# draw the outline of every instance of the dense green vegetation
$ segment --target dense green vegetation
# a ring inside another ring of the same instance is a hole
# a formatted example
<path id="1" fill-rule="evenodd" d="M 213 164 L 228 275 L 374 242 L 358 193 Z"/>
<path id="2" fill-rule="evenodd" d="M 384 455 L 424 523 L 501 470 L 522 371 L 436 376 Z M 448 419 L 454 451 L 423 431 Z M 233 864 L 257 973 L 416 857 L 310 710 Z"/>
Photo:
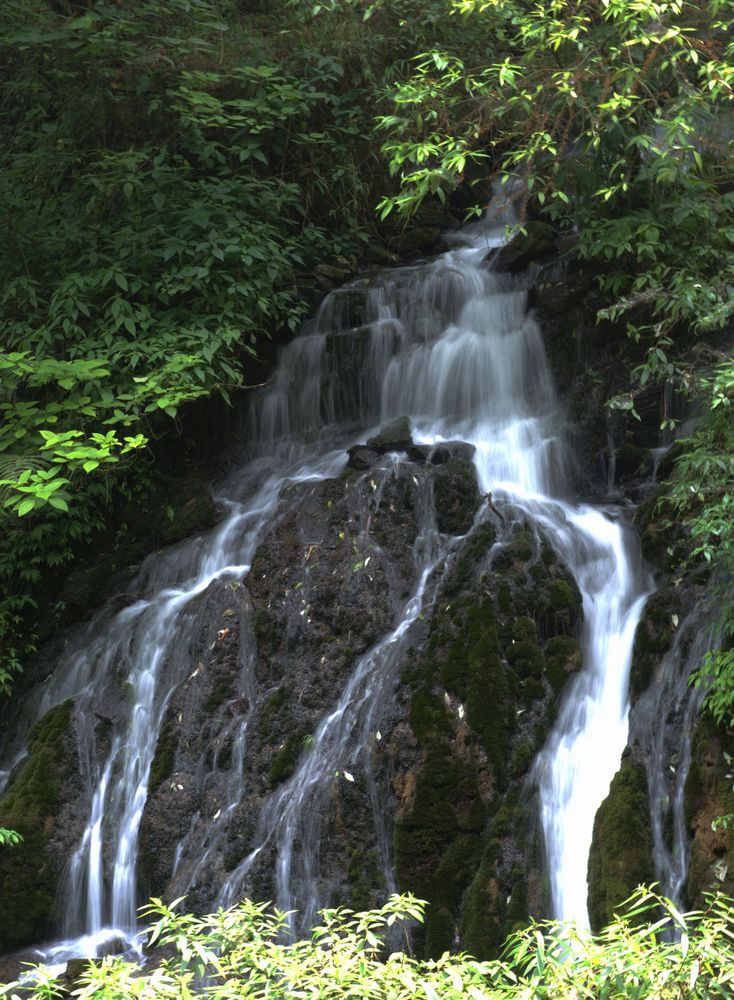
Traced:
<path id="1" fill-rule="evenodd" d="M 412 896 L 394 896 L 380 909 L 356 914 L 346 909 L 325 911 L 309 939 L 292 943 L 282 937 L 288 916 L 251 902 L 198 919 L 153 901 L 147 912 L 156 920 L 150 942 L 164 946 L 169 957 L 151 971 L 142 972 L 137 965 L 115 956 L 91 963 L 75 963 L 74 995 L 83 998 L 187 998 L 201 995 L 222 1000 L 244 996 L 277 1000 L 310 996 L 325 998 L 357 997 L 440 1000 L 557 1000 L 574 997 L 578 1000 L 670 1000 L 734 996 L 734 910 L 724 897 L 710 899 L 704 912 L 682 915 L 667 901 L 642 888 L 628 902 L 627 910 L 596 937 L 577 928 L 533 924 L 509 937 L 501 960 L 479 963 L 469 956 L 444 954 L 437 960 L 422 962 L 399 950 L 387 955 L 388 946 L 402 940 L 411 923 L 422 919 L 423 905 Z M 41 970 L 31 1000 L 52 997 L 62 984 Z M 0 995 L 15 996 L 16 983 L 0 989 Z"/>
<path id="2" fill-rule="evenodd" d="M 341 4 L 337 24 L 308 4 L 259 5 L 205 0 L 143 0 L 132 7 L 109 0 L 7 0 L 0 29 L 0 276 L 0 503 L 3 530 L 0 545 L 0 690 L 32 646 L 29 611 L 42 576 L 68 560 L 103 527 L 113 500 L 153 474 L 148 460 L 162 437 L 175 434 L 182 407 L 201 397 L 225 397 L 248 380 L 251 360 L 267 338 L 287 335 L 313 307 L 313 268 L 362 246 L 384 178 L 377 144 L 370 139 L 376 93 L 401 46 L 395 42 L 396 12 L 383 27 L 384 35 L 363 32 L 360 4 Z M 403 42 L 409 47 L 416 41 L 410 29 Z"/>

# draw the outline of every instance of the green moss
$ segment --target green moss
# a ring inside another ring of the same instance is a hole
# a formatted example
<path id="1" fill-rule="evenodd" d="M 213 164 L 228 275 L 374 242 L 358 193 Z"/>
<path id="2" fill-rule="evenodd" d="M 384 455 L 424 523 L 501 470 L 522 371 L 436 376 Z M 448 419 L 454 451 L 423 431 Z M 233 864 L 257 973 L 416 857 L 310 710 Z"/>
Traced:
<path id="1" fill-rule="evenodd" d="M 494 654 L 471 664 L 471 673 L 467 698 L 467 718 L 470 726 L 479 736 L 494 770 L 495 776 L 500 786 L 504 784 L 511 731 L 514 713 L 508 713 L 508 705 L 512 704 L 511 691 L 505 668 L 499 655 Z"/>
<path id="2" fill-rule="evenodd" d="M 630 676 L 630 691 L 633 697 L 637 697 L 646 690 L 662 657 L 671 648 L 674 635 L 673 614 L 679 610 L 677 595 L 672 595 L 669 589 L 654 594 L 647 602 L 635 636 Z"/>
<path id="3" fill-rule="evenodd" d="M 545 665 L 545 660 L 543 652 L 538 643 L 528 640 L 520 640 L 511 644 L 506 651 L 506 658 L 516 671 L 519 677 L 523 679 L 541 676 Z"/>
<path id="4" fill-rule="evenodd" d="M 369 909 L 374 900 L 373 895 L 375 887 L 381 885 L 383 880 L 377 857 L 374 851 L 365 852 L 358 849 L 349 850 L 346 873 L 348 885 L 348 896 L 346 903 L 353 909 L 357 911 Z"/>
<path id="5" fill-rule="evenodd" d="M 426 914 L 425 923 L 425 944 L 424 949 L 426 958 L 438 958 L 445 952 L 451 951 L 454 943 L 455 931 L 455 919 L 453 915 L 446 907 L 430 906 Z"/>
<path id="6" fill-rule="evenodd" d="M 456 561 L 445 583 L 445 591 L 447 595 L 452 595 L 460 590 L 470 579 L 481 561 L 487 554 L 496 540 L 496 532 L 491 522 L 482 522 L 464 540 L 459 550 Z"/>
<path id="7" fill-rule="evenodd" d="M 260 715 L 260 719 L 264 721 L 278 714 L 279 710 L 288 702 L 290 693 L 289 685 L 283 684 L 267 699 L 262 708 Z"/>
<path id="8" fill-rule="evenodd" d="M 471 876 L 479 843 L 479 835 L 484 823 L 484 809 L 478 787 L 478 779 L 475 766 L 453 754 L 448 736 L 434 734 L 426 747 L 426 759 L 417 776 L 412 810 L 395 825 L 394 838 L 396 868 L 401 888 L 408 889 L 429 902 L 429 909 L 425 932 L 419 932 L 416 941 L 417 951 L 432 955 L 439 954 L 447 947 L 442 929 L 451 924 L 452 934 L 461 898 Z M 450 921 L 436 915 L 442 907 L 450 915 Z"/>
<path id="9" fill-rule="evenodd" d="M 563 579 L 554 579 L 550 585 L 548 599 L 548 607 L 551 612 L 555 614 L 575 614 L 579 612 L 581 607 L 581 600 L 578 591 L 574 589 L 570 583 Z"/>
<path id="10" fill-rule="evenodd" d="M 465 950 L 481 960 L 497 957 L 503 941 L 503 924 L 502 901 L 498 896 L 495 878 L 496 865 L 501 855 L 501 843 L 494 838 L 488 842 L 483 851 L 480 865 L 467 894 L 462 915 L 462 940 Z"/>
<path id="11" fill-rule="evenodd" d="M 509 615 L 512 609 L 512 604 L 511 589 L 507 583 L 501 583 L 498 589 L 497 606 L 500 613 L 504 615 Z"/>
<path id="12" fill-rule="evenodd" d="M 447 713 L 443 702 L 433 691 L 426 686 L 421 686 L 416 692 L 411 700 L 410 713 L 410 725 L 417 738 L 423 743 L 427 743 L 434 739 L 438 733 L 449 733 L 451 729 L 451 721 Z"/>
<path id="13" fill-rule="evenodd" d="M 291 776 L 295 768 L 295 764 L 303 748 L 304 737 L 307 735 L 303 730 L 289 735 L 271 763 L 268 775 L 268 782 L 271 789 Z"/>
<path id="14" fill-rule="evenodd" d="M 522 742 L 513 752 L 511 763 L 511 772 L 514 777 L 520 777 L 529 771 L 534 755 L 534 749 L 532 745 L 526 742 Z"/>
<path id="15" fill-rule="evenodd" d="M 452 840 L 444 853 L 435 874 L 434 899 L 454 911 L 458 909 L 462 896 L 474 868 L 479 839 L 475 834 L 461 833 Z"/>
<path id="16" fill-rule="evenodd" d="M 513 624 L 512 631 L 513 637 L 515 641 L 525 640 L 536 643 L 538 638 L 536 622 L 532 618 L 523 616 L 516 619 Z"/>
<path id="17" fill-rule="evenodd" d="M 577 640 L 570 636 L 561 635 L 550 638 L 545 646 L 546 668 L 546 675 L 555 692 L 559 693 L 565 684 L 570 672 L 576 670 L 580 665 L 580 650 Z"/>
<path id="18" fill-rule="evenodd" d="M 59 786 L 64 773 L 65 743 L 69 732 L 72 702 L 68 701 L 51 709 L 30 731 L 28 742 L 28 756 L 13 778 L 0 802 L 0 826 L 16 830 L 24 837 L 22 844 L 0 851 L 0 897 L 3 903 L 0 913 L 0 950 L 14 948 L 26 943 L 42 939 L 49 929 L 59 874 L 58 867 L 46 851 L 59 808 Z"/>
<path id="19" fill-rule="evenodd" d="M 510 831 L 516 819 L 516 812 L 513 806 L 507 802 L 503 802 L 496 812 L 492 824 L 492 831 L 496 837 L 507 835 Z"/>
<path id="20" fill-rule="evenodd" d="M 643 768 L 626 757 L 611 784 L 609 794 L 597 812 L 589 861 L 589 915 L 592 927 L 597 931 L 607 924 L 621 904 L 639 884 L 648 883 L 654 880 L 651 833 L 646 775 Z"/>
<path id="21" fill-rule="evenodd" d="M 211 715 L 226 701 L 235 699 L 237 695 L 235 677 L 231 674 L 222 674 L 216 678 L 211 691 L 204 704 L 204 711 L 206 715 Z"/>
<path id="22" fill-rule="evenodd" d="M 162 727 L 159 735 L 149 777 L 148 788 L 148 794 L 152 795 L 159 786 L 170 777 L 174 770 L 176 745 L 176 735 L 172 723 L 168 722 Z"/>
<path id="23" fill-rule="evenodd" d="M 546 566 L 551 566 L 557 564 L 558 560 L 557 555 L 550 545 L 544 542 L 543 543 L 541 549 L 541 561 Z"/>
<path id="24" fill-rule="evenodd" d="M 528 910 L 527 880 L 523 872 L 513 872 L 513 878 L 511 891 L 505 915 L 505 923 L 508 934 L 526 926 L 529 919 Z"/>

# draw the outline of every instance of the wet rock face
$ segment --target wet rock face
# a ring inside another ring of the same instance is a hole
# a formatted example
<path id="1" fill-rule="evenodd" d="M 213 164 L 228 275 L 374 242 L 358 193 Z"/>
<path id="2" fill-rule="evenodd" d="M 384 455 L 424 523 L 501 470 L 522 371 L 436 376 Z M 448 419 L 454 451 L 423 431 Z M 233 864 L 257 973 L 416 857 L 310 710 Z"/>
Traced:
<path id="1" fill-rule="evenodd" d="M 436 515 L 468 531 L 479 500 L 473 465 L 457 458 L 441 466 L 395 462 L 376 453 L 367 472 L 348 469 L 340 478 L 319 483 L 294 485 L 283 493 L 275 519 L 261 541 L 245 585 L 218 598 L 219 609 L 194 670 L 170 700 L 155 757 L 141 833 L 142 892 L 175 896 L 187 890 L 189 905 L 201 910 L 212 905 L 225 878 L 254 847 L 262 806 L 292 774 L 296 764 L 306 753 L 319 722 L 340 694 L 358 658 L 390 630 L 415 583 L 413 549 L 421 513 L 434 478 L 455 484 L 455 492 L 442 485 Z M 336 901 L 368 905 L 384 893 L 374 842 L 372 808 L 359 782 L 335 781 L 327 808 L 321 864 Z M 212 818 L 227 810 L 233 775 L 232 753 L 242 726 L 246 728 L 246 753 L 238 764 L 240 792 L 201 872 L 195 870 Z M 273 897 L 272 858 L 266 850 L 251 874 L 248 891 L 259 898 Z"/>
<path id="2" fill-rule="evenodd" d="M 716 724 L 708 712 L 704 712 L 697 723 L 692 744 L 692 759 L 685 790 L 685 806 L 686 822 L 691 838 L 689 869 L 685 890 L 687 904 L 692 908 L 700 908 L 704 903 L 704 892 L 721 891 L 730 896 L 734 893 L 734 835 L 731 818 L 734 813 L 734 736 L 730 730 Z"/>
<path id="3" fill-rule="evenodd" d="M 13 775 L 0 802 L 0 826 L 18 831 L 24 839 L 21 844 L 0 851 L 0 952 L 42 940 L 51 927 L 56 892 L 65 862 L 82 830 L 80 798 L 83 792 L 73 734 L 72 703 L 67 702 L 52 709 L 31 730 L 28 741 L 28 755 Z"/>
<path id="4" fill-rule="evenodd" d="M 576 587 L 549 547 L 523 526 L 511 526 L 486 507 L 482 518 L 460 544 L 449 562 L 433 610 L 427 642 L 410 657 L 403 670 L 398 724 L 389 741 L 396 805 L 394 844 L 399 885 L 430 901 L 425 927 L 417 936 L 416 948 L 432 957 L 459 943 L 480 958 L 496 954 L 507 932 L 531 916 L 547 916 L 540 851 L 532 819 L 533 790 L 527 778 L 534 756 L 545 740 L 563 683 L 579 665 L 580 600 Z"/>
<path id="5" fill-rule="evenodd" d="M 322 802 L 320 864 L 326 902 L 362 907 L 374 904 L 387 892 L 379 837 L 391 837 L 399 886 L 430 900 L 427 925 L 415 944 L 425 954 L 438 954 L 459 939 L 481 956 L 495 953 L 506 931 L 530 915 L 545 915 L 540 859 L 523 782 L 550 726 L 564 682 L 579 666 L 580 599 L 574 583 L 547 543 L 524 525 L 514 525 L 480 498 L 469 453 L 457 445 L 398 464 L 375 451 L 366 472 L 350 468 L 338 479 L 289 487 L 256 554 L 246 584 L 217 597 L 219 612 L 201 646 L 200 660 L 171 699 L 159 740 L 141 832 L 141 892 L 168 897 L 188 892 L 188 906 L 202 910 L 214 905 L 220 887 L 258 842 L 262 812 L 308 753 L 320 720 L 336 702 L 359 658 L 392 629 L 417 579 L 413 547 L 429 503 L 437 528 L 457 539 L 431 587 L 434 597 L 415 626 L 394 692 L 386 701 L 368 748 L 384 829 L 380 830 L 364 775 L 336 773 Z M 245 891 L 258 898 L 272 898 L 274 853 L 268 844 L 249 869 Z M 244 726 L 246 752 L 235 762 L 232 751 Z M 232 801 L 232 780 L 241 782 Z"/>

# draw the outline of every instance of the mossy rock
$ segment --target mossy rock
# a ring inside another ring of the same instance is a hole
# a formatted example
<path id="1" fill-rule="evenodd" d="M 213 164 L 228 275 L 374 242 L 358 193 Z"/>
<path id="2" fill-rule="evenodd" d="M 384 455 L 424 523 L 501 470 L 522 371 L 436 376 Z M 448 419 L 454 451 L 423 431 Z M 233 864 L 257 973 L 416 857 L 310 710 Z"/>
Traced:
<path id="1" fill-rule="evenodd" d="M 270 788 L 274 788 L 278 784 L 288 779 L 293 773 L 298 759 L 304 747 L 304 740 L 307 735 L 304 731 L 298 731 L 288 736 L 272 761 L 268 774 L 268 783 Z"/>
<path id="2" fill-rule="evenodd" d="M 639 505 L 635 517 L 635 522 L 638 528 L 642 553 L 646 560 L 665 573 L 675 572 L 688 556 L 692 546 L 684 524 L 667 502 L 662 487 L 660 491 Z"/>
<path id="3" fill-rule="evenodd" d="M 479 504 L 479 493 L 474 466 L 471 462 L 452 459 L 444 465 L 439 466 L 434 474 L 433 481 L 434 500 L 439 532 L 451 535 L 464 535 L 470 530 Z"/>
<path id="4" fill-rule="evenodd" d="M 577 640 L 573 636 L 558 635 L 550 638 L 545 646 L 546 668 L 546 675 L 550 684 L 557 694 L 562 690 L 570 673 L 577 671 L 581 664 L 580 648 Z"/>
<path id="5" fill-rule="evenodd" d="M 464 540 L 459 550 L 455 561 L 446 581 L 444 589 L 447 596 L 452 596 L 468 585 L 478 570 L 479 565 L 489 552 L 496 540 L 496 531 L 493 525 L 487 520 L 478 525 Z"/>
<path id="6" fill-rule="evenodd" d="M 495 875 L 497 863 L 501 855 L 501 843 L 493 838 L 485 846 L 479 867 L 466 896 L 462 914 L 462 942 L 465 950 L 480 960 L 485 960 L 497 957 L 504 939 L 504 902 L 499 893 Z"/>
<path id="7" fill-rule="evenodd" d="M 543 652 L 538 643 L 527 639 L 521 639 L 512 643 L 506 650 L 506 659 L 512 664 L 518 675 L 523 679 L 542 676 L 545 664 Z"/>
<path id="8" fill-rule="evenodd" d="M 648 599 L 635 635 L 630 675 L 630 692 L 634 700 L 647 689 L 662 658 L 671 648 L 675 631 L 674 616 L 680 612 L 680 602 L 678 596 L 669 587 L 653 595 Z"/>
<path id="9" fill-rule="evenodd" d="M 175 763 L 176 739 L 175 730 L 171 722 L 166 722 L 160 731 L 153 760 L 149 774 L 148 791 L 149 797 L 165 781 L 173 774 Z"/>
<path id="10" fill-rule="evenodd" d="M 213 682 L 212 687 L 204 703 L 204 711 L 207 716 L 213 715 L 227 700 L 234 700 L 237 696 L 237 678 L 231 673 L 219 673 Z"/>
<path id="11" fill-rule="evenodd" d="M 436 739 L 439 734 L 449 734 L 451 727 L 451 722 L 443 702 L 428 686 L 424 685 L 417 690 L 412 699 L 410 707 L 410 725 L 416 736 L 422 743 L 426 744 Z"/>
<path id="12" fill-rule="evenodd" d="M 540 220 L 529 220 L 524 223 L 523 231 L 515 234 L 509 242 L 498 251 L 493 260 L 493 265 L 496 270 L 503 271 L 518 272 L 526 269 L 531 263 L 548 257 L 556 252 L 555 233 L 552 226 Z"/>
<path id="13" fill-rule="evenodd" d="M 609 793 L 596 814 L 588 868 L 589 890 L 588 902 L 590 922 L 594 930 L 599 930 L 609 923 L 618 909 L 638 885 L 654 881 L 655 873 L 652 855 L 652 842 L 646 774 L 643 767 L 635 762 L 627 754 L 611 784 Z"/>
<path id="14" fill-rule="evenodd" d="M 348 889 L 348 897 L 344 902 L 354 910 L 359 911 L 369 909 L 374 903 L 374 897 L 375 887 L 382 883 L 382 877 L 379 863 L 374 851 L 365 852 L 357 849 L 351 849 L 348 854 L 348 860 L 346 872 Z"/>
<path id="15" fill-rule="evenodd" d="M 580 613 L 582 604 L 579 592 L 570 582 L 564 579 L 556 579 L 551 582 L 548 593 L 547 607 L 551 614 L 558 616 L 574 616 Z"/>
<path id="16" fill-rule="evenodd" d="M 456 922 L 452 912 L 445 907 L 430 906 L 427 911 L 425 919 L 425 941 L 424 952 L 426 958 L 439 958 L 443 953 L 451 951 L 454 945 Z"/>
<path id="17" fill-rule="evenodd" d="M 687 907 L 700 909 L 705 903 L 704 893 L 718 891 L 734 896 L 734 829 L 729 825 L 715 822 L 718 817 L 734 815 L 734 790 L 732 786 L 734 751 L 734 732 L 717 724 L 709 712 L 704 710 L 696 723 L 691 744 L 691 761 L 684 792 L 684 804 L 686 824 L 692 835 L 687 879 L 685 889 Z"/>
<path id="18" fill-rule="evenodd" d="M 494 557 L 492 567 L 497 573 L 505 573 L 525 564 L 534 556 L 533 538 L 528 530 L 520 529 L 514 532 L 509 541 Z"/>
<path id="19" fill-rule="evenodd" d="M 515 872 L 513 878 L 512 886 L 504 920 L 509 934 L 527 926 L 529 918 L 528 909 L 528 901 L 527 880 L 524 874 Z"/>
<path id="20" fill-rule="evenodd" d="M 68 773 L 70 724 L 72 701 L 53 707 L 31 730 L 28 739 L 28 756 L 12 777 L 5 794 L 0 801 L 0 826 L 18 831 L 24 839 L 19 845 L 0 849 L 0 897 L 3 903 L 0 913 L 0 951 L 40 940 L 49 932 L 61 866 L 49 855 L 47 848 L 54 829 L 60 805 L 60 783 Z"/>

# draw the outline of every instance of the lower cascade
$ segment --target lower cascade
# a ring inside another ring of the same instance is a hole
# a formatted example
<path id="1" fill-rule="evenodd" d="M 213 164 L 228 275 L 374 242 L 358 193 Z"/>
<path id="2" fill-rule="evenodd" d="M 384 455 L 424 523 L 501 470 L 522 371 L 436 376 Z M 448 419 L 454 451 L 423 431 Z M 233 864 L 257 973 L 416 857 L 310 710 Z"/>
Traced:
<path id="1" fill-rule="evenodd" d="M 216 491 L 223 518 L 216 530 L 148 558 L 125 600 L 113 601 L 81 631 L 25 708 L 27 724 L 64 711 L 71 720 L 77 769 L 63 850 L 67 861 L 57 887 L 58 941 L 43 952 L 50 961 L 96 952 L 115 941 L 135 942 L 138 908 L 150 892 L 187 897 L 194 908 L 228 905 L 245 895 L 273 900 L 304 927 L 351 882 L 354 903 L 400 888 L 437 892 L 429 941 L 480 950 L 480 927 L 491 944 L 495 901 L 489 867 L 503 870 L 512 905 L 587 926 L 587 867 L 594 822 L 628 742 L 629 676 L 635 632 L 653 585 L 622 509 L 571 502 L 575 470 L 573 434 L 556 394 L 538 323 L 527 307 L 527 279 L 492 272 L 491 251 L 503 242 L 503 226 L 466 228 L 457 244 L 433 262 L 388 270 L 330 293 L 313 323 L 285 350 L 273 380 L 253 400 L 244 462 Z M 525 847 L 505 858 L 508 832 L 524 831 Z M 31 753 L 20 742 L 7 747 L 9 770 Z M 531 583 L 550 595 L 535 612 L 527 591 Z M 470 587 L 486 601 L 480 615 L 464 599 Z M 447 873 L 442 897 L 432 868 Z M 450 766 L 441 759 L 441 747 L 451 747 Z M 489 823 L 493 846 L 481 847 Z M 475 923 L 459 924 L 462 908 Z"/>

